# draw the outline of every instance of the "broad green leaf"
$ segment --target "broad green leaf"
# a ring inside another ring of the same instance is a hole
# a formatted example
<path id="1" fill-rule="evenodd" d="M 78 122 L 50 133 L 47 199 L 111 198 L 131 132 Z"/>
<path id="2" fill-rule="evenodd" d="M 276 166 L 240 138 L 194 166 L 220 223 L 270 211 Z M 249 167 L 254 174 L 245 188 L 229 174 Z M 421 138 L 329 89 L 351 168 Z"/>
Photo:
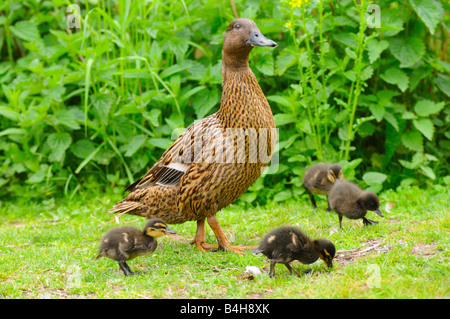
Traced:
<path id="1" fill-rule="evenodd" d="M 29 21 L 20 21 L 15 24 L 15 25 L 10 27 L 11 31 L 19 38 L 23 40 L 31 42 L 40 39 L 40 34 L 38 29 L 36 23 Z"/>
<path id="2" fill-rule="evenodd" d="M 147 141 L 147 137 L 145 135 L 141 134 L 142 135 L 137 135 L 132 138 L 128 143 L 120 147 L 121 152 L 122 151 L 126 151 L 125 156 L 129 157 L 136 153 L 145 143 Z"/>
<path id="3" fill-rule="evenodd" d="M 87 158 L 95 149 L 95 146 L 93 142 L 87 139 L 83 139 L 79 140 L 75 143 L 71 145 L 70 150 L 76 157 L 83 159 Z"/>
<path id="4" fill-rule="evenodd" d="M 282 126 L 287 124 L 292 123 L 296 121 L 295 116 L 294 118 L 291 114 L 279 113 L 274 115 L 275 123 L 277 127 Z"/>
<path id="5" fill-rule="evenodd" d="M 281 191 L 275 195 L 273 199 L 275 202 L 279 202 L 284 201 L 290 198 L 292 198 L 292 193 L 289 191 Z"/>
<path id="6" fill-rule="evenodd" d="M 406 39 L 400 38 L 391 39 L 389 46 L 390 50 L 396 59 L 401 62 L 400 67 L 403 68 L 407 68 L 411 67 L 416 63 L 424 56 L 425 52 L 425 46 L 424 42 L 420 39 L 416 37 L 410 37 Z"/>
<path id="7" fill-rule="evenodd" d="M 20 119 L 20 113 L 17 112 L 13 110 L 13 108 L 6 106 L 0 106 L 0 116 L 3 116 L 13 121 L 19 121 Z"/>
<path id="8" fill-rule="evenodd" d="M 149 144 L 150 144 L 161 149 L 166 150 L 173 144 L 173 141 L 169 139 L 163 138 L 153 138 L 149 139 Z"/>
<path id="9" fill-rule="evenodd" d="M 377 172 L 367 172 L 362 177 L 365 183 L 369 185 L 376 184 L 381 184 L 385 181 L 387 177 L 385 174 Z"/>
<path id="10" fill-rule="evenodd" d="M 436 178 L 436 176 L 433 170 L 429 166 L 421 165 L 420 168 L 421 172 L 426 176 L 433 180 L 437 179 Z"/>
<path id="11" fill-rule="evenodd" d="M 433 80 L 434 84 L 445 94 L 449 97 L 450 97 L 450 77 L 440 73 L 439 72 Z"/>
<path id="12" fill-rule="evenodd" d="M 418 131 L 414 129 L 402 135 L 401 140 L 404 146 L 411 150 L 422 153 L 424 148 L 423 145 L 423 138 L 419 131 Z"/>
<path id="13" fill-rule="evenodd" d="M 193 100 L 193 104 L 197 119 L 201 119 L 205 117 L 210 111 L 214 107 L 220 102 L 220 95 L 217 89 L 210 90 L 206 89 L 201 91 L 196 94 Z"/>
<path id="14" fill-rule="evenodd" d="M 76 120 L 74 114 L 68 110 L 60 110 L 59 112 L 55 114 L 55 117 L 59 123 L 68 127 L 75 130 L 80 129 L 80 125 L 79 124 Z"/>
<path id="15" fill-rule="evenodd" d="M 435 0 L 408 0 L 420 18 L 428 28 L 431 34 L 434 34 L 437 26 L 443 19 L 444 15 L 444 11 L 440 2 Z"/>
<path id="16" fill-rule="evenodd" d="M 113 97 L 109 94 L 108 94 L 99 93 L 92 96 L 91 97 L 91 101 L 98 113 L 101 119 L 106 126 L 108 123 L 108 119 L 111 106 L 113 102 Z"/>
<path id="17" fill-rule="evenodd" d="M 440 112 L 443 108 L 445 106 L 445 102 L 436 103 L 430 100 L 421 100 L 416 103 L 414 107 L 414 111 L 415 111 L 417 115 L 425 117 L 427 117 L 432 114 L 436 114 Z"/>
<path id="18" fill-rule="evenodd" d="M 393 67 L 388 69 L 385 73 L 380 75 L 381 78 L 388 83 L 393 84 L 398 86 L 402 92 L 406 92 L 405 91 L 408 87 L 408 83 L 409 79 L 405 72 L 397 68 Z"/>
<path id="19" fill-rule="evenodd" d="M 256 67 L 260 72 L 266 75 L 270 76 L 274 75 L 274 60 L 271 52 L 267 52 L 262 55 L 261 54 L 261 59 L 257 62 Z"/>
<path id="20" fill-rule="evenodd" d="M 63 132 L 61 133 L 53 133 L 48 136 L 47 141 L 47 142 L 51 149 L 52 150 L 49 156 L 49 160 L 54 162 L 58 162 L 62 160 L 67 149 L 71 145 L 72 141 L 72 137 L 67 132 Z"/>
<path id="21" fill-rule="evenodd" d="M 292 109 L 292 105 L 290 101 L 286 97 L 279 95 L 270 95 L 272 96 L 267 96 L 267 99 L 281 105 L 286 107 L 288 110 Z"/>
<path id="22" fill-rule="evenodd" d="M 277 75 L 281 75 L 291 66 L 295 63 L 295 56 L 291 54 L 291 52 L 286 49 L 283 49 L 277 57 L 276 59 L 275 66 L 275 74 Z"/>
<path id="23" fill-rule="evenodd" d="M 385 109 L 384 106 L 378 103 L 376 104 L 371 104 L 369 107 L 369 108 L 371 112 L 375 117 L 378 123 L 379 122 L 382 120 L 385 113 Z"/>
<path id="24" fill-rule="evenodd" d="M 367 47 L 367 51 L 368 53 L 370 64 L 374 63 L 380 56 L 383 51 L 389 47 L 389 42 L 385 40 L 378 41 L 378 40 L 374 38 L 369 43 Z"/>
<path id="25" fill-rule="evenodd" d="M 414 120 L 413 119 L 413 123 L 416 128 L 429 140 L 431 141 L 433 136 L 434 130 L 434 125 L 431 119 L 425 118 L 420 118 L 422 119 Z"/>
<path id="26" fill-rule="evenodd" d="M 184 58 L 184 56 L 189 47 L 188 41 L 183 38 L 176 38 L 168 41 L 168 46 L 172 52 L 176 55 L 177 61 L 179 63 L 183 62 Z"/>

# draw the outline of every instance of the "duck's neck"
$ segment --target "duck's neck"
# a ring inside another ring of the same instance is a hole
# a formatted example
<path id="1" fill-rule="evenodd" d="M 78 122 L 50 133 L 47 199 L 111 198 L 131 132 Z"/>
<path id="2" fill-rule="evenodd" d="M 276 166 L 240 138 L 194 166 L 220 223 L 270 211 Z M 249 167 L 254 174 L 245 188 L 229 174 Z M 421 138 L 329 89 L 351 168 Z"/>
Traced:
<path id="1" fill-rule="evenodd" d="M 223 84 L 223 89 L 220 109 L 217 113 L 217 117 L 222 120 L 225 126 L 230 127 L 239 127 L 244 124 L 251 125 L 250 121 L 262 113 L 268 113 L 269 117 L 273 117 L 270 107 L 262 91 L 254 74 L 248 64 L 248 57 L 240 60 L 231 59 L 224 55 L 222 68 Z"/>

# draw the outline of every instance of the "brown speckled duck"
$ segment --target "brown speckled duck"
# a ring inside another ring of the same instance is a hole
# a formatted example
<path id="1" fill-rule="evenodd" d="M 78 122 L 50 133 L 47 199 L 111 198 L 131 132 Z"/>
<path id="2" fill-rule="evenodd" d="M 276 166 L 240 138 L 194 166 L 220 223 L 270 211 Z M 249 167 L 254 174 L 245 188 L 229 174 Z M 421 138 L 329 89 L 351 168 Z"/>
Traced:
<path id="1" fill-rule="evenodd" d="M 323 260 L 328 268 L 332 268 L 332 261 L 336 252 L 334 244 L 327 239 L 317 239 L 313 241 L 303 232 L 299 228 L 291 226 L 282 226 L 273 230 L 264 236 L 258 248 L 251 251 L 254 253 L 261 253 L 271 260 L 270 267 L 269 276 L 274 278 L 275 272 L 275 267 L 276 263 L 281 263 L 285 265 L 291 273 L 298 275 L 297 271 L 289 265 L 292 261 L 297 260 L 304 264 L 309 264 L 313 263 L 319 258 Z"/>
<path id="2" fill-rule="evenodd" d="M 373 211 L 383 218 L 384 216 L 379 208 L 380 203 L 378 197 L 375 193 L 361 190 L 357 185 L 349 182 L 336 182 L 335 186 L 332 189 L 329 194 L 329 199 L 331 206 L 338 215 L 339 219 L 340 228 L 342 228 L 342 218 L 344 216 L 350 219 L 363 219 L 364 225 L 371 225 L 379 223 L 366 218 L 365 216 L 368 210 Z"/>
<path id="3" fill-rule="evenodd" d="M 262 35 L 255 22 L 249 19 L 237 19 L 232 21 L 226 30 L 223 44 L 222 59 L 223 92 L 220 108 L 217 112 L 193 124 L 183 133 L 142 178 L 125 189 L 130 192 L 125 199 L 114 205 L 111 213 L 124 213 L 142 216 L 147 218 L 160 217 L 170 224 L 182 223 L 189 221 L 197 221 L 197 232 L 191 243 L 202 251 L 219 249 L 242 252 L 243 246 L 233 246 L 221 229 L 216 217 L 216 213 L 238 199 L 256 180 L 269 163 L 276 138 L 275 122 L 268 102 L 248 64 L 249 54 L 254 46 L 266 46 L 275 47 L 276 43 Z M 207 220 L 217 239 L 218 245 L 205 244 L 205 220 Z M 255 145 L 264 150 L 265 156 L 258 156 Z M 237 142 L 242 136 L 244 143 Z"/>
<path id="4" fill-rule="evenodd" d="M 344 181 L 344 176 L 342 171 L 342 167 L 338 164 L 333 164 L 329 165 L 324 163 L 320 163 L 310 167 L 306 172 L 303 177 L 303 186 L 308 194 L 315 210 L 317 208 L 315 199 L 313 193 L 316 194 L 327 195 L 328 209 L 326 210 L 331 211 L 330 204 L 328 200 L 328 195 L 331 189 L 334 185 L 337 180 Z"/>

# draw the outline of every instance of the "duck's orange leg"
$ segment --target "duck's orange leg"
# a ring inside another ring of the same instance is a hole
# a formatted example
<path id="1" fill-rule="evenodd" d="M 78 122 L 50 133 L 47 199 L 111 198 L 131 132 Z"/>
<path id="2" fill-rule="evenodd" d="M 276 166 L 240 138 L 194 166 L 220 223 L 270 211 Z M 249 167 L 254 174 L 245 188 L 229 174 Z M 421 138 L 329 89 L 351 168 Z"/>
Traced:
<path id="1" fill-rule="evenodd" d="M 196 234 L 194 238 L 190 243 L 195 244 L 198 249 L 203 252 L 211 250 L 216 250 L 218 249 L 218 245 L 211 245 L 206 243 L 205 240 L 205 219 L 197 221 L 197 229 Z"/>
<path id="2" fill-rule="evenodd" d="M 236 246 L 231 246 L 231 243 L 223 232 L 219 225 L 219 223 L 216 217 L 215 216 L 207 217 L 208 223 L 213 231 L 217 239 L 219 248 L 221 250 L 227 250 L 231 251 L 235 253 L 243 254 L 243 250 L 246 249 L 250 249 L 257 248 L 257 246 L 246 246 L 242 245 Z"/>

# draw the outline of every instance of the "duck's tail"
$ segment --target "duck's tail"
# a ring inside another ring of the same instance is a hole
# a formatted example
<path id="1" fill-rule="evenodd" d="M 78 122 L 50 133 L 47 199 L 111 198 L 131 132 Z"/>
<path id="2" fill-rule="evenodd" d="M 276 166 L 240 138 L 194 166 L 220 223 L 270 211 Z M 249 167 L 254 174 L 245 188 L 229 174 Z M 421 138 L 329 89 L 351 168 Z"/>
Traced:
<path id="1" fill-rule="evenodd" d="M 144 206 L 142 203 L 138 202 L 128 201 L 124 200 L 114 205 L 112 209 L 110 211 L 109 209 L 109 214 L 119 213 L 124 214 L 132 212 L 141 210 Z"/>

